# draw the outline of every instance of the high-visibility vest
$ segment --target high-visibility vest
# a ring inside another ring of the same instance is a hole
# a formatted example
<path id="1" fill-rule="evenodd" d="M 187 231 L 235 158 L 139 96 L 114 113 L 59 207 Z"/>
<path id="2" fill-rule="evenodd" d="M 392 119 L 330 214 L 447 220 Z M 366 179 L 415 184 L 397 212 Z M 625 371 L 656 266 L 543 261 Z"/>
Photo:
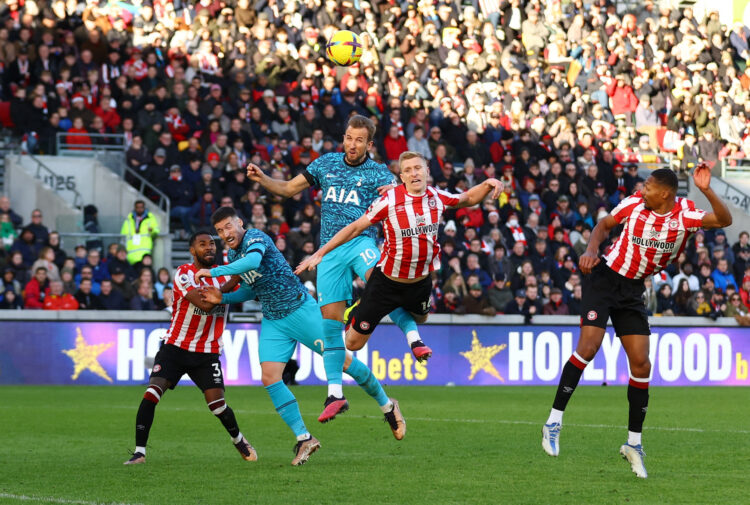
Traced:
<path id="1" fill-rule="evenodd" d="M 138 263 L 147 254 L 151 254 L 153 249 L 153 237 L 159 234 L 159 229 L 158 222 L 155 216 L 146 210 L 145 214 L 139 225 L 134 212 L 130 213 L 124 222 L 121 229 L 121 234 L 127 237 L 126 247 L 128 263 L 132 264 Z"/>

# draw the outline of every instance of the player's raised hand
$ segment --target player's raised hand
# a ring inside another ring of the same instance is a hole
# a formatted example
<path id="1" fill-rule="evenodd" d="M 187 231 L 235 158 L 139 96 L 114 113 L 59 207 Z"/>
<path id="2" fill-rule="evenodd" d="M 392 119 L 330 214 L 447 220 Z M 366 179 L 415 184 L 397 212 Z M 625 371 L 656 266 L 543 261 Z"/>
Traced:
<path id="1" fill-rule="evenodd" d="M 711 170 L 709 166 L 706 162 L 701 162 L 695 167 L 693 174 L 694 183 L 699 189 L 703 191 L 707 190 L 710 186 L 711 174 Z"/>
<path id="2" fill-rule="evenodd" d="M 322 260 L 322 255 L 320 255 L 318 251 L 301 262 L 295 270 L 294 274 L 298 275 L 307 270 L 312 271 Z"/>
<path id="3" fill-rule="evenodd" d="M 247 178 L 255 182 L 260 182 L 264 174 L 260 167 L 252 163 L 249 163 L 246 168 L 246 172 Z"/>
<path id="4" fill-rule="evenodd" d="M 592 269 L 598 265 L 600 261 L 599 255 L 586 251 L 579 259 L 579 267 L 581 271 L 585 276 L 591 273 Z"/>
<path id="5" fill-rule="evenodd" d="M 195 282 L 199 284 L 202 278 L 209 278 L 211 277 L 210 270 L 206 269 L 201 269 L 196 272 L 194 278 L 195 278 Z"/>
<path id="6" fill-rule="evenodd" d="M 497 199 L 503 190 L 505 185 L 500 181 L 494 178 L 490 178 L 483 182 L 488 185 L 492 188 L 491 199 Z"/>
<path id="7" fill-rule="evenodd" d="M 210 286 L 204 286 L 199 289 L 199 292 L 203 301 L 209 303 L 220 304 L 222 299 L 222 293 L 218 288 Z"/>
<path id="8" fill-rule="evenodd" d="M 381 186 L 377 188 L 378 193 L 381 197 L 382 196 L 389 191 L 395 187 L 395 185 L 393 184 L 389 184 L 387 185 Z"/>

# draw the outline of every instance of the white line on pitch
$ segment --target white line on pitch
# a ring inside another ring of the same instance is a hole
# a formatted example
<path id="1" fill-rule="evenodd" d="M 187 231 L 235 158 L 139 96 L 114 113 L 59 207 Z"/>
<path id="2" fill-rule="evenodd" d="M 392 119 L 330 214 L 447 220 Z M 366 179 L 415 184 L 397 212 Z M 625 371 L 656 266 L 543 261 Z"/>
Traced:
<path id="1" fill-rule="evenodd" d="M 39 497 L 23 495 L 18 495 L 7 493 L 0 493 L 0 498 L 5 498 L 20 501 L 25 501 L 57 504 L 70 505 L 130 505 L 120 502 L 96 502 L 81 500 L 72 500 L 54 497 Z"/>
<path id="2" fill-rule="evenodd" d="M 544 421 L 509 420 L 497 419 L 479 419 L 445 418 L 419 417 L 406 416 L 406 421 L 460 423 L 521 425 L 541 426 Z M 654 426 L 645 424 L 643 428 L 647 431 L 685 432 L 702 433 L 719 433 L 742 434 L 750 434 L 750 430 L 693 428 L 687 427 L 674 427 Z M 598 429 L 627 429 L 627 426 L 621 425 L 597 424 L 565 423 L 565 426 Z M 234 409 L 234 413 L 246 415 L 270 415 L 274 416 L 279 415 L 272 411 L 258 411 L 239 409 Z M 347 417 L 355 417 L 381 420 L 383 416 L 363 415 L 350 414 Z M 203 411 L 204 409 L 198 408 L 174 407 L 168 410 L 181 411 Z M 113 408 L 135 410 L 135 408 L 119 405 L 106 408 Z"/>

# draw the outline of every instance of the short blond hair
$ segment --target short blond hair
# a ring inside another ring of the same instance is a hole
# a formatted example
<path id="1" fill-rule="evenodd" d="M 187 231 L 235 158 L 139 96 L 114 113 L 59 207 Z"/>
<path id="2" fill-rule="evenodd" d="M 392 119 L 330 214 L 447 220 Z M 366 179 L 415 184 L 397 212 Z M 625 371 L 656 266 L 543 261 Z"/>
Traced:
<path id="1" fill-rule="evenodd" d="M 407 160 L 415 158 L 420 158 L 424 163 L 427 167 L 428 162 L 424 155 L 420 153 L 413 151 L 404 151 L 399 157 L 399 168 L 401 163 Z"/>

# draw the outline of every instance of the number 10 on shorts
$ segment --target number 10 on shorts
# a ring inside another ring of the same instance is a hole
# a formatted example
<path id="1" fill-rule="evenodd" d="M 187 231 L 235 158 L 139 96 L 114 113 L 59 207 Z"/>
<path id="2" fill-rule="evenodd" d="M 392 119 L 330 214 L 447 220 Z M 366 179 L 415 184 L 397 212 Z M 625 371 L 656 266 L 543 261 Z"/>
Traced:
<path id="1" fill-rule="evenodd" d="M 367 249 L 359 254 L 367 266 L 369 266 L 378 259 L 378 254 L 375 250 L 371 249 Z"/>

